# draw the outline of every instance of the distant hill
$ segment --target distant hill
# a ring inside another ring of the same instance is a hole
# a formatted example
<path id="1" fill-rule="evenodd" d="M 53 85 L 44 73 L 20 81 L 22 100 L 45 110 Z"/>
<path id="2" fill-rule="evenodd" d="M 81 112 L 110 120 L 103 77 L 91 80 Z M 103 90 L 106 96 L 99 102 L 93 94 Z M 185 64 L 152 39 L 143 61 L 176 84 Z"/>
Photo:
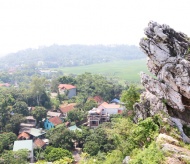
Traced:
<path id="1" fill-rule="evenodd" d="M 28 49 L 20 51 L 16 53 L 12 53 L 0 58 L 0 67 L 2 68 L 6 66 L 10 66 L 11 65 L 12 67 L 24 64 L 29 65 L 38 64 L 36 63 L 43 65 L 43 67 L 48 68 L 68 67 L 75 66 L 90 65 L 88 64 L 102 63 L 111 61 L 122 60 L 127 60 L 140 59 L 145 58 L 145 55 L 141 52 L 137 46 L 121 45 L 106 46 L 102 45 L 71 45 L 67 46 L 61 45 L 54 45 L 47 47 L 43 47 L 36 49 Z"/>

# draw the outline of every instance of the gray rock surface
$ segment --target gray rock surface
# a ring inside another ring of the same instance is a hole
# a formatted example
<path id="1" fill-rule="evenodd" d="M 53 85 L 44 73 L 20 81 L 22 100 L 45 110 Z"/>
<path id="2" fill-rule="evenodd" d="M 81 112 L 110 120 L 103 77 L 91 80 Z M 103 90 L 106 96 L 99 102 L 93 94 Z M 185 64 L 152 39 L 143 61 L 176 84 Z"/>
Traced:
<path id="1" fill-rule="evenodd" d="M 163 111 L 171 116 L 171 120 L 176 124 L 180 131 L 182 137 L 184 141 L 190 143 L 190 139 L 184 134 L 183 129 L 183 124 L 190 124 L 190 60 L 190 39 L 185 34 L 181 32 L 177 32 L 165 24 L 161 25 L 155 22 L 151 21 L 148 25 L 144 32 L 145 32 L 146 37 L 141 39 L 140 44 L 141 49 L 144 51 L 148 58 L 147 66 L 149 70 L 154 76 L 154 78 L 141 72 L 141 82 L 146 90 L 146 92 L 142 94 L 140 103 L 135 103 L 134 108 L 136 114 L 134 118 L 135 122 L 137 122 L 139 118 L 144 119 L 147 117 Z"/>

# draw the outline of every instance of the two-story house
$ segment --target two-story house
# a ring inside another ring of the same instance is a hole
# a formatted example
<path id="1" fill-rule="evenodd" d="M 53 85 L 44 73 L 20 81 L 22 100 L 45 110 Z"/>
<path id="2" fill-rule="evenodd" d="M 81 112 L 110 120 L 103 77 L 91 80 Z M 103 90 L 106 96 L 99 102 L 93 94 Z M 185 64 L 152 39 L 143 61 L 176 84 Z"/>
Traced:
<path id="1" fill-rule="evenodd" d="M 59 93 L 62 94 L 66 94 L 69 99 L 75 96 L 76 96 L 76 86 L 70 85 L 72 84 L 59 84 L 58 89 L 59 89 Z"/>
<path id="2" fill-rule="evenodd" d="M 110 104 L 109 104 L 106 102 L 102 103 L 102 104 L 97 107 L 99 108 L 94 108 L 88 112 L 88 117 L 87 115 L 88 122 L 88 126 L 92 128 L 95 128 L 99 126 L 99 124 L 103 123 L 104 122 L 108 122 L 110 119 L 110 115 L 115 114 L 121 114 L 124 109 L 124 106 L 119 105 L 114 103 Z"/>

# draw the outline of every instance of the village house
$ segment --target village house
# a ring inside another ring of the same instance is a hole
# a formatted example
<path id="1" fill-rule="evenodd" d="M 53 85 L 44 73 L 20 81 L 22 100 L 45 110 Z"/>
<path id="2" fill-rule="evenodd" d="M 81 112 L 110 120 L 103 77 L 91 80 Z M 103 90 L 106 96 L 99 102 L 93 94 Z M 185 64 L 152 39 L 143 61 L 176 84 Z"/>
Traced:
<path id="1" fill-rule="evenodd" d="M 33 124 L 24 123 L 20 123 L 20 127 L 21 129 L 24 128 L 35 128 L 35 125 Z"/>
<path id="2" fill-rule="evenodd" d="M 87 115 L 88 122 L 88 126 L 91 128 L 95 128 L 99 126 L 99 124 L 103 123 L 104 122 L 108 122 L 110 119 L 110 115 L 113 114 L 121 114 L 124 109 L 124 107 L 120 105 L 114 103 L 110 104 L 109 104 L 106 102 L 102 103 L 102 104 L 97 107 L 99 108 L 94 108 L 88 112 L 88 117 Z"/>
<path id="3" fill-rule="evenodd" d="M 27 116 L 26 119 L 26 124 L 31 124 L 35 126 L 36 126 L 36 122 L 37 123 L 35 118 L 32 116 Z"/>
<path id="4" fill-rule="evenodd" d="M 33 141 L 31 140 L 21 140 L 19 141 L 14 141 L 13 150 L 13 151 L 17 151 L 23 149 L 27 149 L 28 151 L 28 157 L 31 163 L 35 162 L 34 161 L 33 145 Z"/>
<path id="5" fill-rule="evenodd" d="M 45 143 L 42 139 L 38 138 L 36 140 L 35 138 L 34 144 L 34 148 L 40 148 L 44 149 L 46 145 L 46 141 Z"/>
<path id="6" fill-rule="evenodd" d="M 112 114 L 121 114 L 122 112 L 125 108 L 123 105 L 113 103 L 109 104 L 106 102 L 103 103 L 97 108 L 102 109 L 103 113 L 106 113 L 111 115 Z"/>
<path id="7" fill-rule="evenodd" d="M 37 129 L 35 128 L 22 128 L 21 130 L 20 128 L 19 134 L 17 138 L 18 140 L 22 140 L 33 139 L 33 140 L 37 138 L 42 138 L 40 139 L 44 138 L 44 137 L 46 133 L 43 129 L 42 131 L 42 128 Z"/>
<path id="8" fill-rule="evenodd" d="M 20 123 L 20 129 L 19 134 L 23 132 L 25 132 L 29 133 L 31 129 L 31 128 L 35 128 L 36 126 L 36 118 L 35 120 L 33 116 L 26 116 L 28 117 L 24 117 L 26 118 L 26 122 L 24 123 Z"/>
<path id="9" fill-rule="evenodd" d="M 108 122 L 110 117 L 110 115 L 106 113 L 104 113 L 103 114 L 102 109 L 94 108 L 93 109 L 89 111 L 87 117 L 88 121 L 88 125 L 90 128 L 94 128 L 98 127 L 100 123 L 104 122 Z"/>
<path id="10" fill-rule="evenodd" d="M 61 94 L 66 94 L 66 95 L 69 99 L 75 96 L 76 96 L 76 86 L 74 86 L 70 84 L 60 84 L 58 87 L 60 95 Z"/>
<path id="11" fill-rule="evenodd" d="M 19 140 L 26 140 L 30 139 L 30 135 L 28 133 L 24 132 L 23 132 L 19 134 L 17 138 Z"/>
<path id="12" fill-rule="evenodd" d="M 19 134 L 23 133 L 24 132 L 28 133 L 28 135 L 31 129 L 31 127 L 20 127 Z"/>
<path id="13" fill-rule="evenodd" d="M 69 103 L 71 104 L 66 104 L 60 105 L 59 109 L 60 111 L 63 115 L 63 117 L 67 117 L 67 113 L 71 111 L 75 108 L 76 104 L 77 103 Z"/>
<path id="14" fill-rule="evenodd" d="M 59 112 L 54 112 L 48 111 L 47 114 L 47 118 L 56 117 L 56 116 L 60 118 L 64 115 L 63 114 Z"/>
<path id="15" fill-rule="evenodd" d="M 57 126 L 58 125 L 63 123 L 63 121 L 57 116 L 53 117 L 52 117 L 48 119 L 47 117 L 46 120 L 44 122 L 44 127 L 47 131 L 48 130 Z"/>

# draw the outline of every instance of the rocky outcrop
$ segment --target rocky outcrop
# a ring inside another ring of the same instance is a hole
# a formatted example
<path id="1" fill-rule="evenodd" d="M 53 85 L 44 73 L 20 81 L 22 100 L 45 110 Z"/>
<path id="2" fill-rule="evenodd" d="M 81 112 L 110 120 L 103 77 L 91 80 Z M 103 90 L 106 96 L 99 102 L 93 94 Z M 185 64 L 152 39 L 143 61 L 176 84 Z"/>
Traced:
<path id="1" fill-rule="evenodd" d="M 138 122 L 139 119 L 144 119 L 148 117 L 152 116 L 158 113 L 160 113 L 160 111 L 165 111 L 163 112 L 167 113 L 167 109 L 165 104 L 154 95 L 152 93 L 148 92 L 143 92 L 145 93 L 142 93 L 140 98 L 140 102 L 135 104 L 134 107 L 134 114 L 135 112 L 134 121 L 137 122 Z"/>
<path id="2" fill-rule="evenodd" d="M 140 103 L 134 104 L 134 109 L 136 114 L 134 120 L 137 122 L 139 118 L 145 118 L 149 116 L 153 115 L 161 111 L 168 113 L 171 117 L 173 122 L 176 123 L 180 131 L 184 141 L 190 143 L 190 139 L 183 133 L 183 125 L 190 123 L 190 60 L 190 39 L 183 33 L 177 32 L 165 24 L 161 25 L 155 22 L 151 21 L 148 26 L 145 30 L 146 37 L 141 39 L 140 44 L 141 49 L 144 51 L 148 58 L 147 66 L 149 70 L 154 76 L 154 78 L 141 72 L 141 82 L 146 90 L 146 92 L 142 94 Z M 179 126 L 179 122 L 181 123 Z"/>
<path id="3" fill-rule="evenodd" d="M 170 136 L 169 136 L 165 134 L 159 134 L 157 138 L 156 139 L 156 143 L 160 145 L 162 150 L 163 151 L 168 153 L 168 157 L 166 159 L 165 163 L 172 164 L 180 163 L 178 164 L 184 164 L 184 161 L 190 161 L 190 150 L 186 148 L 180 146 L 179 141 Z"/>

